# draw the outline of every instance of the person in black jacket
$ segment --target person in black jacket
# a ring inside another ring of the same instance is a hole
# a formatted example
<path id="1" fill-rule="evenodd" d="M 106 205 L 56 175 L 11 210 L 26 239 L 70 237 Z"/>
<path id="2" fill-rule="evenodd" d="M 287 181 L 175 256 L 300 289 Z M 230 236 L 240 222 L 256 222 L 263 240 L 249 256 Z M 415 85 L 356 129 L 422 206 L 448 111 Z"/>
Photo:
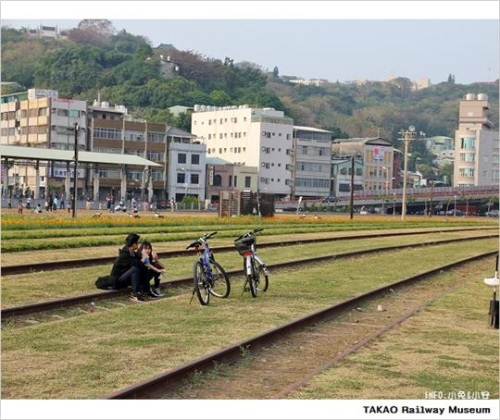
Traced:
<path id="1" fill-rule="evenodd" d="M 143 261 L 147 260 L 147 255 L 142 255 L 138 253 L 140 234 L 132 233 L 125 238 L 125 246 L 120 250 L 117 258 L 114 262 L 110 275 L 115 278 L 118 284 L 126 284 L 132 286 L 132 292 L 130 299 L 137 302 L 140 301 L 144 301 L 144 297 L 140 293 L 141 287 L 146 291 L 150 288 L 146 286 L 146 281 L 149 286 L 149 279 L 146 279 Z"/>

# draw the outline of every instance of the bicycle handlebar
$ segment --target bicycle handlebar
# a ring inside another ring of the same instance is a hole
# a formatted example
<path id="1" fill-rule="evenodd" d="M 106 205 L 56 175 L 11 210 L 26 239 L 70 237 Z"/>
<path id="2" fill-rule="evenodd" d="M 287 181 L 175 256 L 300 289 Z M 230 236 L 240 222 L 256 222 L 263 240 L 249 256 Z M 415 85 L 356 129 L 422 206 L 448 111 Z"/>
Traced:
<path id="1" fill-rule="evenodd" d="M 255 234 L 264 230 L 264 228 L 256 228 L 252 230 L 244 234 L 243 234 L 234 240 L 235 241 L 237 241 L 245 237 L 251 236 Z"/>
<path id="2" fill-rule="evenodd" d="M 186 251 L 187 250 L 193 247 L 198 247 L 202 245 L 210 238 L 216 234 L 217 234 L 217 230 L 213 232 L 204 234 L 203 236 L 196 240 L 186 247 Z"/>

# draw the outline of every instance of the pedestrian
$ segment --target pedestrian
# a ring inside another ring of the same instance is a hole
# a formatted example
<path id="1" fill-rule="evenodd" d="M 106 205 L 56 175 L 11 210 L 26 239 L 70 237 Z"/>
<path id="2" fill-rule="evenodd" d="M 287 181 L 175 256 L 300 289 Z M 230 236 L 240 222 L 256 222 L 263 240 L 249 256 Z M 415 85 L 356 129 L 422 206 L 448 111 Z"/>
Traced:
<path id="1" fill-rule="evenodd" d="M 42 213 L 42 209 L 40 204 L 39 202 L 34 210 L 34 212 L 38 214 L 41 213 Z"/>
<path id="2" fill-rule="evenodd" d="M 59 209 L 64 210 L 65 206 L 65 197 L 64 193 L 61 193 L 59 200 L 60 203 L 59 208 Z"/>
<path id="3" fill-rule="evenodd" d="M 19 199 L 17 208 L 18 210 L 18 214 L 22 214 L 23 212 L 23 206 L 24 208 L 23 202 L 24 201 L 20 200 Z"/>
<path id="4" fill-rule="evenodd" d="M 8 209 L 12 209 L 12 198 L 10 195 L 8 198 Z"/>
<path id="5" fill-rule="evenodd" d="M 30 211 L 31 207 L 31 198 L 28 196 L 26 203 L 26 209 L 29 209 Z"/>
<path id="6" fill-rule="evenodd" d="M 129 299 L 136 302 L 144 301 L 145 298 L 141 292 L 147 293 L 149 286 L 149 280 L 146 275 L 147 273 L 144 263 L 148 258 L 145 252 L 140 254 L 138 253 L 140 234 L 132 233 L 125 238 L 125 246 L 120 250 L 117 258 L 114 262 L 110 275 L 115 278 L 118 284 L 126 284 L 132 286 L 132 292 Z M 149 294 L 150 297 L 157 297 L 153 294 Z"/>
<path id="7" fill-rule="evenodd" d="M 56 211 L 58 208 L 58 199 L 56 194 L 53 199 L 53 211 Z"/>
<path id="8" fill-rule="evenodd" d="M 143 263 L 147 269 L 147 273 L 148 285 L 150 280 L 154 278 L 154 286 L 152 290 L 151 288 L 151 293 L 159 297 L 164 295 L 161 292 L 160 285 L 162 277 L 162 274 L 166 273 L 165 267 L 162 262 L 161 262 L 157 253 L 153 251 L 152 244 L 148 241 L 143 241 L 139 249 L 140 254 L 141 252 L 141 256 L 144 252 L 147 256 Z"/>

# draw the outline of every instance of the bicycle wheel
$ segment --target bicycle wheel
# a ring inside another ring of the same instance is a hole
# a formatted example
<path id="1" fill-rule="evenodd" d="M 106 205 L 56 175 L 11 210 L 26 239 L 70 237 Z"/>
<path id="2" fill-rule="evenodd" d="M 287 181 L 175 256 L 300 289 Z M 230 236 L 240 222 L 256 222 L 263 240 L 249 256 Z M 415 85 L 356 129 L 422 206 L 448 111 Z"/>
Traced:
<path id="1" fill-rule="evenodd" d="M 267 291 L 269 284 L 269 279 L 268 275 L 265 270 L 263 265 L 261 265 L 258 261 L 254 260 L 254 272 L 256 273 L 257 283 L 257 287 L 258 291 L 265 292 Z"/>
<path id="2" fill-rule="evenodd" d="M 196 261 L 194 264 L 193 270 L 194 288 L 198 299 L 201 305 L 205 306 L 209 304 L 210 298 L 210 294 L 209 289 L 204 270 L 202 263 L 200 261 Z"/>
<path id="3" fill-rule="evenodd" d="M 259 272 L 255 270 L 255 266 L 256 262 L 252 258 L 252 262 L 251 269 L 252 273 L 249 275 L 247 275 L 247 282 L 250 288 L 251 293 L 254 298 L 256 298 L 258 293 L 258 287 L 257 289 L 258 280 L 257 276 Z"/>
<path id="4" fill-rule="evenodd" d="M 210 293 L 216 297 L 221 298 L 227 298 L 230 293 L 230 282 L 228 277 L 225 271 L 219 263 L 215 261 L 211 261 L 210 265 L 212 272 L 212 284 L 210 289 Z"/>

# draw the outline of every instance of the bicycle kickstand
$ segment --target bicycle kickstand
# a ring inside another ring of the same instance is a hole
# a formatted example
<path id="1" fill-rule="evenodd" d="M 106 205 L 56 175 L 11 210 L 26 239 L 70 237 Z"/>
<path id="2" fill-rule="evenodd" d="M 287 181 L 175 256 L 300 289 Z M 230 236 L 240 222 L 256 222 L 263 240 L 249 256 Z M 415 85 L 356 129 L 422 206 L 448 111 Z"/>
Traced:
<path id="1" fill-rule="evenodd" d="M 194 287 L 193 290 L 191 298 L 189 302 L 190 305 L 192 301 L 196 292 L 196 291 Z"/>

